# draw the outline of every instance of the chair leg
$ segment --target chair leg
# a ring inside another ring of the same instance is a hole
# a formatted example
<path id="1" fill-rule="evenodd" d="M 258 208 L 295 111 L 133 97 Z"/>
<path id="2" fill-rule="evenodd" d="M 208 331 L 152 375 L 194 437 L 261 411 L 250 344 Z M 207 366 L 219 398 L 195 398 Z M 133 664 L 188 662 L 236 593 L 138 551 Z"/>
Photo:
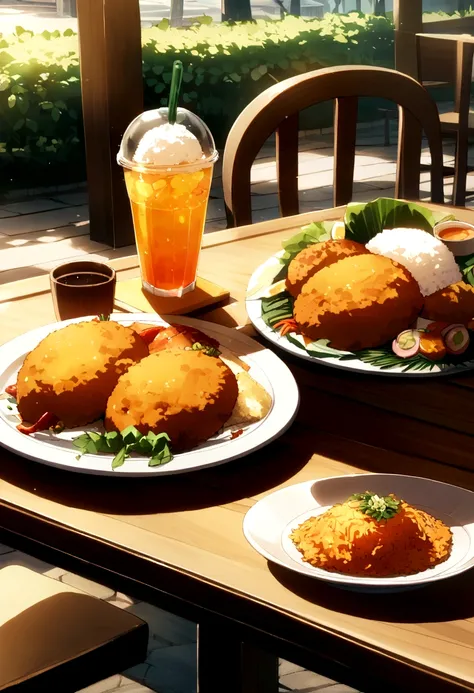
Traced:
<path id="1" fill-rule="evenodd" d="M 278 656 L 265 652 L 247 643 L 242 643 L 231 631 L 211 623 L 198 625 L 198 693 L 246 693 L 278 693 Z"/>
<path id="2" fill-rule="evenodd" d="M 384 146 L 388 147 L 389 145 L 390 147 L 390 115 L 388 111 L 387 110 L 384 114 Z"/>
<path id="3" fill-rule="evenodd" d="M 460 137 L 460 133 L 458 133 L 455 152 L 455 171 L 453 191 L 453 202 L 455 206 L 465 206 L 466 194 L 468 159 L 468 137 Z"/>

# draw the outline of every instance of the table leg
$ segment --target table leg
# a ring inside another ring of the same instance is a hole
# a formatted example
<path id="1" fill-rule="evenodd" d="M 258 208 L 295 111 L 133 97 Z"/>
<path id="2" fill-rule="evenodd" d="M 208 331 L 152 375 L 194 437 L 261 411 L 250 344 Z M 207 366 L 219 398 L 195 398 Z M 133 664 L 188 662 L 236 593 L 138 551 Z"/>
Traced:
<path id="1" fill-rule="evenodd" d="M 243 643 L 234 636 L 231 631 L 212 624 L 199 624 L 198 629 L 198 680 L 197 689 L 198 693 L 269 693 L 278 693 L 278 657 L 247 643 Z"/>

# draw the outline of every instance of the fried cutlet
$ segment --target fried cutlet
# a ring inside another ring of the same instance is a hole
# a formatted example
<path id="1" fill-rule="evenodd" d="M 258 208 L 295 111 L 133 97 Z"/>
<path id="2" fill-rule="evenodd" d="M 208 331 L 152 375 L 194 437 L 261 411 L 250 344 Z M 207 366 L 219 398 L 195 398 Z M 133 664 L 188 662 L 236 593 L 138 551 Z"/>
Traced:
<path id="1" fill-rule="evenodd" d="M 169 435 L 174 450 L 179 451 L 191 449 L 218 432 L 229 418 L 237 400 L 238 392 L 236 377 L 222 360 L 199 351 L 189 350 L 167 350 L 152 354 L 128 370 L 119 380 L 109 399 L 106 411 L 105 426 L 108 431 L 116 430 L 122 431 L 132 424 L 144 435 L 151 431 L 157 434 L 163 432 Z"/>
<path id="2" fill-rule="evenodd" d="M 69 428 L 85 425 L 98 419 L 104 414 L 107 401 L 119 378 L 131 365 L 148 355 L 147 346 L 133 330 L 112 321 L 88 321 L 68 325 L 49 334 L 27 356 L 18 374 L 17 381 L 17 396 L 19 413 L 23 420 L 33 423 L 48 411 L 53 414 Z"/>
<path id="3" fill-rule="evenodd" d="M 294 316 L 303 334 L 313 340 L 328 339 L 332 347 L 342 350 L 353 351 L 379 346 L 392 339 L 415 320 L 424 304 L 418 284 L 404 267 L 383 256 L 368 254 L 349 257 L 321 270 L 305 284 L 294 305 Z"/>
<path id="4" fill-rule="evenodd" d="M 357 255 L 368 254 L 369 252 L 362 244 L 349 240 L 342 239 L 340 240 L 329 240 L 325 242 L 313 244 L 301 251 L 289 264 L 286 282 L 286 287 L 290 294 L 295 297 L 299 294 L 304 284 L 320 270 L 346 257 Z"/>

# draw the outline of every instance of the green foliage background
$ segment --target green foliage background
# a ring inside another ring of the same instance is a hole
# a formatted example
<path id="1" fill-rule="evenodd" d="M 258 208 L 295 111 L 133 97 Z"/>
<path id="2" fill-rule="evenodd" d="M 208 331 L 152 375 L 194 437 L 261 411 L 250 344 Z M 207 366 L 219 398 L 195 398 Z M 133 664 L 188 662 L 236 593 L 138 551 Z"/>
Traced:
<path id="1" fill-rule="evenodd" d="M 143 68 L 146 108 L 152 108 L 166 103 L 173 60 L 180 58 L 185 66 L 181 103 L 201 116 L 212 130 L 218 145 L 222 146 L 227 133 L 238 114 L 257 94 L 271 85 L 293 75 L 330 65 L 358 63 L 390 66 L 393 62 L 393 24 L 385 18 L 351 13 L 347 15 L 327 15 L 322 19 L 309 19 L 287 16 L 282 20 L 232 24 L 215 24 L 205 16 L 188 29 L 170 28 L 167 19 L 154 27 L 142 30 Z M 18 27 L 15 34 L 0 38 L 0 188 L 34 186 L 84 179 L 84 157 L 77 35 L 71 30 L 33 34 Z M 311 127 L 323 126 L 321 115 L 312 120 Z"/>

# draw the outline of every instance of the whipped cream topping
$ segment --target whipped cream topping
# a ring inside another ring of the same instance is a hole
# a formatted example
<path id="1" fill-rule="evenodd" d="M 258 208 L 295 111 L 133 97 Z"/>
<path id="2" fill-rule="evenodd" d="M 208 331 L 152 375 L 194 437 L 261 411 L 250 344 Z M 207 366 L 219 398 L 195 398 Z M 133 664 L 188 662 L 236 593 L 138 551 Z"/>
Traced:
<path id="1" fill-rule="evenodd" d="M 200 144 L 196 137 L 183 125 L 176 123 L 172 124 L 167 123 L 151 129 L 144 134 L 137 147 L 133 160 L 138 163 L 160 166 L 170 166 L 195 162 L 203 157 L 203 152 Z"/>

